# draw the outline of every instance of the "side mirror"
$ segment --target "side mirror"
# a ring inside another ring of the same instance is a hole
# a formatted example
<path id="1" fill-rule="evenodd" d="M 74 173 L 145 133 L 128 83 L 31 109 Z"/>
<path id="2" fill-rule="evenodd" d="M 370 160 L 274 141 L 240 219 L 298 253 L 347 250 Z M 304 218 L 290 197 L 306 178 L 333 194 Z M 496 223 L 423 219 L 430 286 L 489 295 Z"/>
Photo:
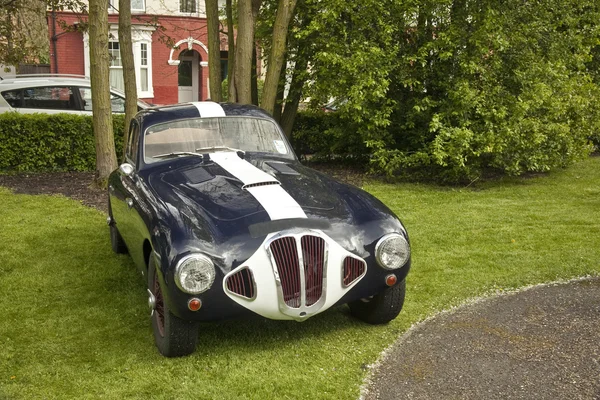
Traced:
<path id="1" fill-rule="evenodd" d="M 125 176 L 129 176 L 133 173 L 134 169 L 134 168 L 131 164 L 127 163 L 124 163 L 119 166 L 119 171 L 121 175 Z"/>

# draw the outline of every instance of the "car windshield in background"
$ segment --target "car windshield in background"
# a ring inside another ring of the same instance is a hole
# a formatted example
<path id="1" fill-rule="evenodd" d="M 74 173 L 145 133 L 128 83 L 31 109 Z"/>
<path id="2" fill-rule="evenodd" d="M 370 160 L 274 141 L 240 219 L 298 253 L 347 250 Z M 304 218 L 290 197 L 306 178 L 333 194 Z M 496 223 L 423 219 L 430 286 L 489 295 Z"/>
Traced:
<path id="1" fill-rule="evenodd" d="M 190 153 L 208 153 L 219 151 L 238 149 L 247 152 L 271 153 L 289 158 L 291 154 L 276 124 L 269 119 L 245 117 L 202 118 L 181 120 L 154 125 L 146 130 L 144 145 L 144 159 L 146 163 L 156 162 L 171 154 L 175 156 L 180 155 L 190 155 Z"/>

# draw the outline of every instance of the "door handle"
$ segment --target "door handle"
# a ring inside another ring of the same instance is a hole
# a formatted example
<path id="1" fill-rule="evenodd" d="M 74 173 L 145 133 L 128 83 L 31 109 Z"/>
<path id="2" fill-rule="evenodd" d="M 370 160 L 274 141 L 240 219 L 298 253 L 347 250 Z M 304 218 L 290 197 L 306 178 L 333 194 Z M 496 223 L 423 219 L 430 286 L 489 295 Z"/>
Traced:
<path id="1" fill-rule="evenodd" d="M 127 198 L 126 201 L 126 203 L 129 209 L 131 209 L 133 206 L 133 200 L 131 198 Z"/>

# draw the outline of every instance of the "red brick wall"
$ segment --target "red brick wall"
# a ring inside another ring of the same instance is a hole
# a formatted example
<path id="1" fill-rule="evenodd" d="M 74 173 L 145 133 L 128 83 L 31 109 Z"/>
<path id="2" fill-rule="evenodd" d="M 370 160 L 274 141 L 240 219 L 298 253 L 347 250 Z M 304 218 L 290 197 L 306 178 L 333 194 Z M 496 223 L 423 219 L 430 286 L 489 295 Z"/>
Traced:
<path id="1" fill-rule="evenodd" d="M 172 44 L 191 37 L 207 45 L 206 20 L 192 17 L 162 16 L 152 16 L 164 30 L 158 28 L 152 35 L 152 71 L 154 98 L 146 100 L 155 104 L 172 104 L 178 102 L 178 68 L 168 64 L 170 53 L 172 48 L 164 42 L 169 38 Z M 49 13 L 49 25 L 51 72 L 65 74 L 85 74 L 83 36 L 81 32 L 67 32 L 59 36 L 56 43 L 57 47 L 58 70 L 54 63 L 54 51 L 52 45 L 52 19 Z M 199 76 L 199 98 L 204 101 L 209 96 L 207 87 L 208 67 L 200 67 Z M 71 26 L 80 20 L 72 13 L 57 13 L 57 19 L 63 21 Z M 208 54 L 200 45 L 193 44 L 192 49 L 200 54 L 200 61 L 208 61 Z M 174 51 L 172 59 L 177 60 L 181 51 L 188 49 L 187 41 Z M 142 15 L 134 17 L 133 24 L 139 24 L 151 20 L 149 16 Z M 109 15 L 109 23 L 118 23 L 118 15 Z M 64 33 L 57 22 L 57 34 Z"/>
<path id="2" fill-rule="evenodd" d="M 52 18 L 50 13 L 48 19 L 50 47 L 50 55 L 51 73 L 72 74 L 85 75 L 84 60 L 83 34 L 79 32 L 63 32 L 58 21 L 63 21 L 72 26 L 80 20 L 71 13 L 57 13 L 56 33 L 58 37 L 56 41 L 56 57 L 54 51 L 54 46 L 52 42 Z M 58 62 L 57 66 L 54 61 Z"/>

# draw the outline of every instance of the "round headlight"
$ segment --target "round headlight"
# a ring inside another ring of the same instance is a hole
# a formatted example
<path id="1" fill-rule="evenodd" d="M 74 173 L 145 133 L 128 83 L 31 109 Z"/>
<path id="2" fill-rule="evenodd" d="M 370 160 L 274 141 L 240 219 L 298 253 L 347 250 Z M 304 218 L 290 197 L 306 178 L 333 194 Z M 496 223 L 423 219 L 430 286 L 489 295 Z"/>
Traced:
<path id="1" fill-rule="evenodd" d="M 386 235 L 380 239 L 375 248 L 376 258 L 380 266 L 390 270 L 402 267 L 410 258 L 410 247 L 406 239 L 401 235 L 395 233 Z"/>
<path id="2" fill-rule="evenodd" d="M 175 282 L 181 291 L 191 294 L 199 294 L 209 289 L 213 284 L 215 277 L 215 269 L 211 260 L 206 256 L 199 254 L 195 254 L 182 258 L 177 265 L 175 271 Z"/>

